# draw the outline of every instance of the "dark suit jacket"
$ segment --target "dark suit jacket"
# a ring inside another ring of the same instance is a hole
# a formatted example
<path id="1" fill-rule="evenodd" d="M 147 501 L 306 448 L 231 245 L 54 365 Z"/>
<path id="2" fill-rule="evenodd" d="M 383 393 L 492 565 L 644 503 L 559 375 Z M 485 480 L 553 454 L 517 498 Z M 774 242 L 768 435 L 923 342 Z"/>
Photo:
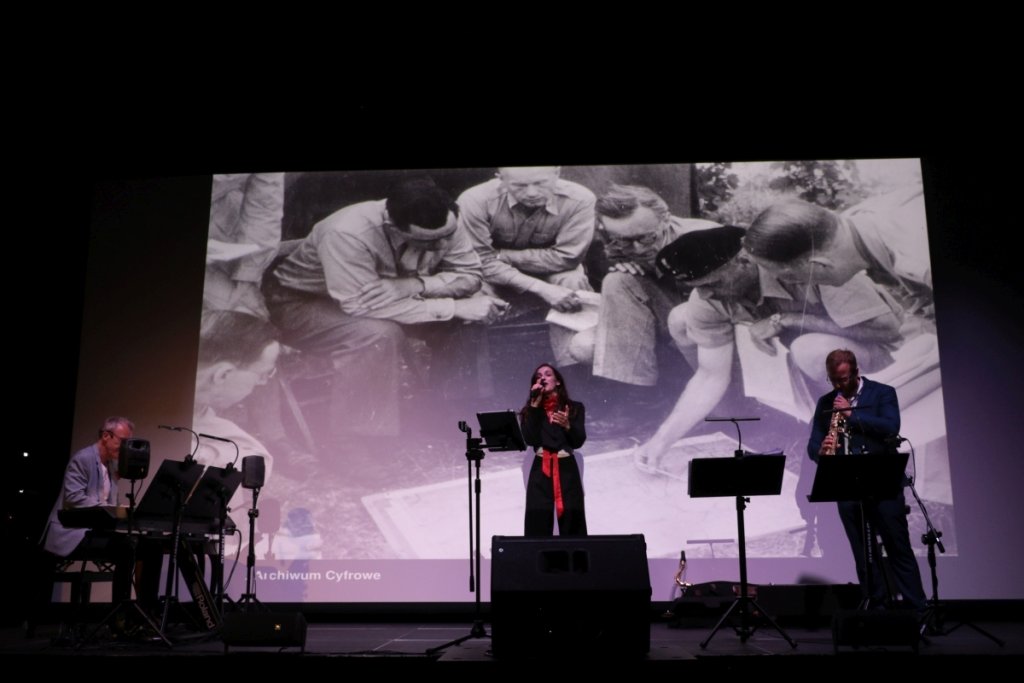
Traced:
<path id="1" fill-rule="evenodd" d="M 847 428 L 850 434 L 850 454 L 868 453 L 873 454 L 880 454 L 894 451 L 896 444 L 885 440 L 898 435 L 900 428 L 900 414 L 897 395 L 893 387 L 864 378 L 863 388 L 857 401 L 857 407 L 847 421 Z M 834 390 L 818 399 L 812 422 L 812 431 L 807 446 L 809 456 L 816 462 L 821 444 L 827 434 L 832 414 L 825 412 L 831 409 L 838 390 Z"/>
<path id="2" fill-rule="evenodd" d="M 584 405 L 576 401 L 571 401 L 572 406 L 569 420 L 570 428 L 566 430 L 549 422 L 544 408 L 536 407 L 528 407 L 521 419 L 521 425 L 524 438 L 527 444 L 537 449 L 544 448 L 555 451 L 564 450 L 571 453 L 583 445 L 586 439 Z"/>

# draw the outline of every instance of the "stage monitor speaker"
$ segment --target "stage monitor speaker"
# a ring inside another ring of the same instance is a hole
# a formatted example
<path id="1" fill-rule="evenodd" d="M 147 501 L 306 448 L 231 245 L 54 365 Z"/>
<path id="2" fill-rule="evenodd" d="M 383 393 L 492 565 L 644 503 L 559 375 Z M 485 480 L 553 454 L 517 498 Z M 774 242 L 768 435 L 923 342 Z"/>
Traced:
<path id="1" fill-rule="evenodd" d="M 144 439 L 130 438 L 121 441 L 117 464 L 118 464 L 118 476 L 122 479 L 135 481 L 147 478 L 150 461 L 150 442 Z"/>
<path id="2" fill-rule="evenodd" d="M 224 614 L 222 634 L 225 651 L 231 646 L 299 647 L 304 653 L 307 630 L 307 624 L 301 612 L 228 612 Z"/>
<path id="3" fill-rule="evenodd" d="M 833 617 L 833 642 L 835 651 L 839 651 L 843 645 L 854 648 L 867 647 L 908 647 L 917 652 L 919 644 L 920 636 L 918 620 L 913 610 L 838 610 Z"/>
<path id="4" fill-rule="evenodd" d="M 265 480 L 265 460 L 263 455 L 250 455 L 242 458 L 242 487 L 248 489 L 262 488 Z"/>
<path id="5" fill-rule="evenodd" d="M 496 658 L 542 658 L 579 654 L 615 658 L 643 657 L 650 649 L 651 590 L 644 535 L 537 538 L 495 536 L 492 540 L 491 603 L 492 621 L 492 652 Z"/>

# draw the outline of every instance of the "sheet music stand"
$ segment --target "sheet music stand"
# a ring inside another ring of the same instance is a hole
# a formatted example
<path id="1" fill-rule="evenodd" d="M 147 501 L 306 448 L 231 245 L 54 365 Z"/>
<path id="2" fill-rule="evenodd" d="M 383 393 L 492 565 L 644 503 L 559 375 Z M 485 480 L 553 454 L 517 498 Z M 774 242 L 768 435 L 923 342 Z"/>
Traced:
<path id="1" fill-rule="evenodd" d="M 480 425 L 480 435 L 484 443 L 484 448 L 493 451 L 526 450 L 525 440 L 522 434 L 517 415 L 513 410 L 499 412 L 477 413 L 478 421 Z"/>
<path id="2" fill-rule="evenodd" d="M 872 593 L 872 579 L 876 555 L 874 533 L 864 510 L 864 502 L 870 500 L 883 500 L 897 497 L 901 492 L 905 482 L 905 471 L 908 459 L 908 453 L 893 452 L 879 455 L 866 454 L 823 456 L 819 457 L 811 492 L 808 496 L 809 502 L 857 502 L 860 509 L 865 575 L 864 597 L 861 607 L 867 609 Z"/>
<path id="3" fill-rule="evenodd" d="M 182 518 L 188 521 L 196 521 L 208 524 L 211 528 L 216 525 L 218 536 L 218 557 L 216 565 L 212 567 L 211 586 L 215 606 L 218 614 L 222 614 L 224 593 L 223 578 L 225 527 L 229 520 L 227 512 L 227 505 L 244 479 L 242 472 L 231 467 L 225 468 L 207 466 L 203 474 L 186 503 Z M 189 585 L 198 584 L 192 581 Z"/>
<path id="4" fill-rule="evenodd" d="M 136 516 L 145 519 L 172 519 L 181 509 L 203 474 L 203 466 L 187 461 L 164 460 L 136 508 Z"/>
<path id="5" fill-rule="evenodd" d="M 748 593 L 745 541 L 744 510 L 751 495 L 778 495 L 781 491 L 785 460 L 785 455 L 750 455 L 738 450 L 736 456 L 731 458 L 693 458 L 689 464 L 688 489 L 690 497 L 736 497 L 740 575 L 740 593 L 700 646 L 704 650 L 713 637 L 734 612 L 738 610 L 740 615 L 740 625 L 734 629 L 744 644 L 757 628 L 748 624 L 751 606 L 761 613 L 771 626 L 795 649 L 796 644 Z"/>
<path id="6" fill-rule="evenodd" d="M 481 438 L 473 438 L 471 429 L 464 420 L 458 423 L 459 430 L 466 434 L 466 456 L 468 464 L 469 496 L 470 564 L 470 591 L 475 592 L 475 618 L 469 634 L 427 650 L 427 654 L 432 654 L 474 638 L 489 638 L 482 620 L 480 585 L 481 561 L 481 495 L 480 462 L 484 457 L 484 450 L 501 451 L 526 451 L 526 445 L 515 411 L 508 410 L 500 412 L 478 413 Z M 476 466 L 474 480 L 474 462 Z M 475 497 L 475 515 L 474 510 L 474 493 Z"/>
<path id="7" fill-rule="evenodd" d="M 167 460 L 163 461 L 139 504 L 137 515 L 141 518 L 171 520 L 172 536 L 166 577 L 160 626 L 161 631 L 166 631 L 171 603 L 176 601 L 175 591 L 179 562 L 180 531 L 185 505 L 201 478 L 204 468 L 187 457 L 184 461 Z"/>

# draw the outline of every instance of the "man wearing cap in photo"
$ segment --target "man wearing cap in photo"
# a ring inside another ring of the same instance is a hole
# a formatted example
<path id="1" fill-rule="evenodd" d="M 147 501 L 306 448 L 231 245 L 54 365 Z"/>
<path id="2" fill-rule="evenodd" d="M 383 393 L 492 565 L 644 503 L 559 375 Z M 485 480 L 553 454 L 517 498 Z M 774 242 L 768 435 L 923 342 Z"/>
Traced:
<path id="1" fill-rule="evenodd" d="M 776 356 L 780 345 L 787 348 L 799 368 L 820 372 L 821 348 L 854 347 L 863 367 L 880 368 L 892 362 L 888 351 L 899 341 L 900 308 L 862 273 L 840 288 L 792 286 L 778 281 L 755 263 L 742 249 L 743 229 L 732 225 L 687 233 L 663 249 L 657 256 L 658 267 L 694 289 L 688 301 L 670 311 L 668 324 L 670 335 L 685 355 L 696 351 L 696 372 L 685 387 L 674 408 L 649 441 L 637 449 L 637 465 L 653 468 L 673 444 L 707 416 L 723 397 L 731 381 L 736 325 L 746 325 L 753 345 L 768 356 Z"/>

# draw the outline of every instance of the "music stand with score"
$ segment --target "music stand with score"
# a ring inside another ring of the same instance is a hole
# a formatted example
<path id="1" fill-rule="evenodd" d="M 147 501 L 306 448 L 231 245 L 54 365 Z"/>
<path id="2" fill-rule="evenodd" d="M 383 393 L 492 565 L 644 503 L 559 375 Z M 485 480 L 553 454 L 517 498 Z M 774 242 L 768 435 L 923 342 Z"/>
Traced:
<path id="1" fill-rule="evenodd" d="M 707 458 L 694 458 L 689 462 L 688 493 L 690 497 L 735 497 L 736 501 L 740 574 L 740 593 L 700 646 L 703 650 L 733 613 L 738 610 L 740 615 L 740 624 L 735 630 L 741 641 L 745 643 L 757 627 L 749 625 L 750 608 L 755 608 L 782 637 L 795 649 L 796 644 L 748 593 L 745 541 L 744 511 L 751 495 L 777 495 L 781 492 L 785 461 L 785 455 L 768 455 L 746 454 L 739 450 L 735 457 Z"/>
<path id="2" fill-rule="evenodd" d="M 168 459 L 163 461 L 139 504 L 137 514 L 140 519 L 146 518 L 164 521 L 170 520 L 172 532 L 160 624 L 161 631 L 166 631 L 171 603 L 177 601 L 175 592 L 179 561 L 179 548 L 184 509 L 189 497 L 195 489 L 205 469 L 187 457 L 183 462 Z"/>
<path id="3" fill-rule="evenodd" d="M 872 576 L 875 562 L 876 546 L 871 525 L 865 514 L 865 502 L 871 500 L 884 500 L 894 498 L 901 492 L 905 481 L 905 471 L 908 459 L 908 453 L 895 452 L 881 455 L 864 454 L 819 456 L 811 492 L 808 496 L 809 502 L 858 502 L 860 512 L 866 583 L 861 608 L 868 608 L 872 592 Z"/>
<path id="4" fill-rule="evenodd" d="M 183 516 L 184 520 L 205 523 L 208 529 L 217 528 L 218 560 L 212 568 L 212 586 L 214 603 L 218 614 L 223 612 L 224 588 L 223 583 L 224 552 L 225 530 L 228 523 L 234 524 L 228 516 L 228 503 L 244 479 L 242 472 L 231 467 L 223 468 L 208 465 L 185 505 Z M 201 590 L 203 586 L 202 582 L 192 581 L 188 585 L 194 585 Z"/>
<path id="5" fill-rule="evenodd" d="M 464 420 L 458 423 L 459 430 L 466 434 L 466 455 L 468 466 L 469 494 L 470 567 L 470 591 L 475 593 L 475 618 L 470 633 L 439 646 L 427 650 L 427 654 L 433 654 L 470 639 L 490 637 L 485 630 L 482 619 L 480 585 L 481 559 L 481 495 L 480 462 L 484 457 L 484 450 L 499 451 L 526 451 L 526 445 L 515 411 L 477 413 L 481 438 L 472 438 L 472 430 Z"/>
<path id="6" fill-rule="evenodd" d="M 478 413 L 477 417 L 480 425 L 480 435 L 484 442 L 484 449 L 495 451 L 526 451 L 526 444 L 518 420 L 517 415 L 513 410 L 497 412 Z"/>

